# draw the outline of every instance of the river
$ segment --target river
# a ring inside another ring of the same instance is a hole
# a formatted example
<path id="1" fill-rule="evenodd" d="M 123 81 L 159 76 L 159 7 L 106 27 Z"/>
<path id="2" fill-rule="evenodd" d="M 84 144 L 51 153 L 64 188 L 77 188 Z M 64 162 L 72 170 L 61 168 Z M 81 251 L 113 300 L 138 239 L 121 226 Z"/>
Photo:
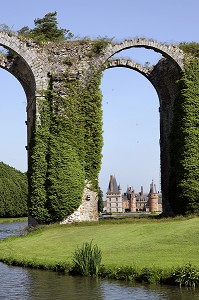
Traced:
<path id="1" fill-rule="evenodd" d="M 6 264 L 0 263 L 0 299 L 7 300 L 12 300 L 16 299 L 23 300 L 54 300 L 58 299 L 75 300 L 132 300 L 159 300 L 163 299 L 168 300 L 192 300 L 199 299 L 199 289 L 183 288 L 168 286 L 164 286 L 156 285 L 156 286 L 136 284 L 118 281 L 112 281 L 108 280 L 68 276 L 50 271 L 44 271 L 18 267 L 8 266 Z M 7 223 L 5 224 L 0 224 L 0 239 L 13 235 L 21 234 L 19 233 L 28 223 Z"/>

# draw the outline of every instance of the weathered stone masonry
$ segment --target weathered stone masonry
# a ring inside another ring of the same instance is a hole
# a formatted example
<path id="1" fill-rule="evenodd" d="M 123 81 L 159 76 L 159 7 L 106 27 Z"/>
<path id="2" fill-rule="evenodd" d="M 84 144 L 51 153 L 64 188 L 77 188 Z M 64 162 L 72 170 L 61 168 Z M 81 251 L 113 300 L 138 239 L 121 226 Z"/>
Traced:
<path id="1" fill-rule="evenodd" d="M 157 91 L 160 103 L 160 142 L 161 164 L 161 179 L 163 202 L 163 210 L 166 215 L 171 214 L 170 201 L 168 197 L 170 186 L 170 135 L 173 116 L 173 105 L 178 92 L 176 84 L 176 80 L 179 78 L 181 69 L 183 69 L 183 52 L 175 45 L 167 45 L 151 40 L 137 38 L 132 40 L 127 40 L 119 44 L 110 43 L 99 53 L 93 53 L 93 47 L 94 41 L 70 41 L 59 43 L 54 43 L 50 42 L 42 45 L 38 45 L 31 40 L 26 40 L 4 32 L 0 32 L 0 45 L 11 51 L 14 55 L 0 55 L 0 67 L 6 70 L 16 77 L 23 87 L 27 98 L 27 146 L 29 145 L 31 136 L 31 130 L 34 116 L 38 114 L 37 107 L 37 101 L 43 97 L 43 91 L 47 89 L 49 80 L 49 75 L 52 79 L 54 92 L 63 96 L 62 82 L 63 74 L 67 71 L 69 79 L 79 79 L 85 86 L 89 81 L 90 75 L 98 69 L 102 70 L 106 68 L 121 67 L 129 68 L 139 72 L 149 80 Z M 116 59 L 112 58 L 113 54 L 132 47 L 142 47 L 153 50 L 162 54 L 163 58 L 153 67 L 145 67 L 130 60 L 119 58 Z M 79 209 L 70 217 L 66 221 L 97 220 L 97 205 L 96 194 L 89 189 L 87 184 L 82 199 L 82 203 Z"/>

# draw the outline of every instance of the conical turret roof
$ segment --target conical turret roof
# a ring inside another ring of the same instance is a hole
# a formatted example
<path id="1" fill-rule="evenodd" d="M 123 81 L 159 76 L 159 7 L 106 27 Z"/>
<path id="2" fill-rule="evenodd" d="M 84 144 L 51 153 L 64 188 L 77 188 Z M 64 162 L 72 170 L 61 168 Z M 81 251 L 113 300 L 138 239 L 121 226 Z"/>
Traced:
<path id="1" fill-rule="evenodd" d="M 157 193 L 156 184 L 155 185 L 153 179 L 152 182 L 150 185 L 150 189 L 149 194 L 153 194 Z"/>
<path id="2" fill-rule="evenodd" d="M 110 179 L 107 191 L 107 195 L 109 193 L 120 193 L 121 189 L 122 188 L 118 187 L 117 182 L 115 176 L 111 175 L 110 174 Z"/>

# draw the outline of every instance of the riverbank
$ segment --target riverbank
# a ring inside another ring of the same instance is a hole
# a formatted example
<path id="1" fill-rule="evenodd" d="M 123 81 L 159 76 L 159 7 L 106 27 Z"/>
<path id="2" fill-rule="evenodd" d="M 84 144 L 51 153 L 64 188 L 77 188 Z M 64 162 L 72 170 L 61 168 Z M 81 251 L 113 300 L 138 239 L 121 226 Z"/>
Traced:
<path id="1" fill-rule="evenodd" d="M 199 245 L 199 217 L 191 218 L 159 219 L 139 219 L 117 220 L 100 220 L 99 223 L 89 223 L 70 225 L 55 225 L 43 226 L 36 230 L 24 236 L 16 237 L 11 237 L 0 242 L 0 260 L 6 263 L 52 270 L 70 272 L 72 267 L 73 252 L 85 242 L 93 241 L 102 251 L 102 261 L 103 267 L 100 272 L 101 277 L 120 279 L 135 280 L 150 282 L 163 282 L 168 283 L 173 280 L 173 284 L 176 278 L 172 277 L 184 265 L 189 273 L 188 266 L 194 266 L 195 270 L 199 269 L 199 257 L 198 253 Z"/>
<path id="2" fill-rule="evenodd" d="M 19 222 L 28 222 L 28 217 L 17 217 L 15 218 L 0 218 L 0 224 L 6 223 Z"/>

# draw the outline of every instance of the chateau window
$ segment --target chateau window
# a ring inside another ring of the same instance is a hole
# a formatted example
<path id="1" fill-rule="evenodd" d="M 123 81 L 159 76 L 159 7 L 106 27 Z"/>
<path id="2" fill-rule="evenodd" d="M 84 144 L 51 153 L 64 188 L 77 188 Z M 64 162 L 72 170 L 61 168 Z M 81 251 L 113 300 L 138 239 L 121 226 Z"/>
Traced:
<path id="1" fill-rule="evenodd" d="M 116 198 L 116 201 L 118 201 L 118 198 Z"/>
<path id="2" fill-rule="evenodd" d="M 116 203 L 116 207 L 118 207 L 118 203 Z"/>

